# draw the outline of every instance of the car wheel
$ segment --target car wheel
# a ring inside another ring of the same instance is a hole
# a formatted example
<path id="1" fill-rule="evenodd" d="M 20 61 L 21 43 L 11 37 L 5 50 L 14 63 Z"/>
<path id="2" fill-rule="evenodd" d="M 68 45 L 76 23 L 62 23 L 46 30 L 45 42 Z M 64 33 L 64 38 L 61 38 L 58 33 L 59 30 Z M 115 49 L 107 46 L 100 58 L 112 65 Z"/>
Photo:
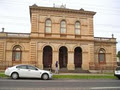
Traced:
<path id="1" fill-rule="evenodd" d="M 120 79 L 120 77 L 116 77 L 119 79 Z"/>
<path id="2" fill-rule="evenodd" d="M 42 77 L 43 80 L 48 80 L 49 78 L 48 74 L 43 74 Z"/>
<path id="3" fill-rule="evenodd" d="M 11 79 L 17 79 L 19 77 L 18 73 L 12 73 L 11 77 L 13 78 Z"/>

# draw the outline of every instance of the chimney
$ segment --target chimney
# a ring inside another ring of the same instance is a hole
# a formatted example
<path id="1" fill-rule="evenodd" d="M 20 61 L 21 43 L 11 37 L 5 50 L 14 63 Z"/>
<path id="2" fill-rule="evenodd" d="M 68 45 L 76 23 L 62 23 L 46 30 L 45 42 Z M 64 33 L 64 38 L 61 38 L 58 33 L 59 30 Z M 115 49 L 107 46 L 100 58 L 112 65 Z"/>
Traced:
<path id="1" fill-rule="evenodd" d="M 2 32 L 4 32 L 4 28 L 2 28 Z"/>
<path id="2" fill-rule="evenodd" d="M 112 38 L 114 38 L 114 34 L 112 34 Z"/>

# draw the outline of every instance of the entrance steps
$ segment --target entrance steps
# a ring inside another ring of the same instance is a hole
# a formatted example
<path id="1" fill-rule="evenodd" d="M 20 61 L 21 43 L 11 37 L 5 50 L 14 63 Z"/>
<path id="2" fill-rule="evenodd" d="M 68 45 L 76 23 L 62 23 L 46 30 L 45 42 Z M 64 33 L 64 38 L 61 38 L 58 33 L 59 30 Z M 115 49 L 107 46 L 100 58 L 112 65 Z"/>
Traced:
<path id="1" fill-rule="evenodd" d="M 69 70 L 65 68 L 61 68 L 59 71 L 59 73 L 90 73 L 89 70 L 82 70 L 81 68 L 77 68 L 74 70 Z"/>
<path id="2" fill-rule="evenodd" d="M 59 68 L 59 73 L 90 73 L 89 70 L 82 70 L 81 68 L 77 68 L 74 70 L 69 70 L 66 68 L 61 68 L 60 70 Z M 44 70 L 46 70 L 50 71 L 50 69 L 48 68 L 44 68 Z M 52 70 L 52 72 L 55 72 L 55 70 Z"/>

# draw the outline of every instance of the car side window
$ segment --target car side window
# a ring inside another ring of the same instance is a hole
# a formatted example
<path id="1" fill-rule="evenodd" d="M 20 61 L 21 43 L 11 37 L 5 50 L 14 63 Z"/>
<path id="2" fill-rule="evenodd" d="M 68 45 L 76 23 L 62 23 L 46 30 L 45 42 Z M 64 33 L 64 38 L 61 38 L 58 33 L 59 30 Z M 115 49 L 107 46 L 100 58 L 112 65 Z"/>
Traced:
<path id="1" fill-rule="evenodd" d="M 16 68 L 23 69 L 27 69 L 27 66 L 25 65 L 19 65 L 21 66 L 17 66 Z"/>
<path id="2" fill-rule="evenodd" d="M 33 70 L 38 70 L 38 69 L 32 66 L 28 66 L 28 69 Z"/>

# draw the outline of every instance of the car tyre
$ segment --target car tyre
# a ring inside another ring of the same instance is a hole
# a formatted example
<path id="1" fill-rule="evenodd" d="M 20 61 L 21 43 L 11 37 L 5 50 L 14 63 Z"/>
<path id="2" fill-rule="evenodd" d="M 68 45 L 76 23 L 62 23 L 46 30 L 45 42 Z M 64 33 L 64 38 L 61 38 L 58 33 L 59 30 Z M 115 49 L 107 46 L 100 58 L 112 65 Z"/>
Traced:
<path id="1" fill-rule="evenodd" d="M 18 73 L 12 73 L 11 78 L 14 79 L 18 79 L 19 76 Z"/>
<path id="2" fill-rule="evenodd" d="M 116 77 L 119 79 L 120 81 L 120 77 Z"/>
<path id="3" fill-rule="evenodd" d="M 48 80 L 49 78 L 48 73 L 47 75 L 46 73 L 42 75 L 42 79 L 44 80 Z"/>

